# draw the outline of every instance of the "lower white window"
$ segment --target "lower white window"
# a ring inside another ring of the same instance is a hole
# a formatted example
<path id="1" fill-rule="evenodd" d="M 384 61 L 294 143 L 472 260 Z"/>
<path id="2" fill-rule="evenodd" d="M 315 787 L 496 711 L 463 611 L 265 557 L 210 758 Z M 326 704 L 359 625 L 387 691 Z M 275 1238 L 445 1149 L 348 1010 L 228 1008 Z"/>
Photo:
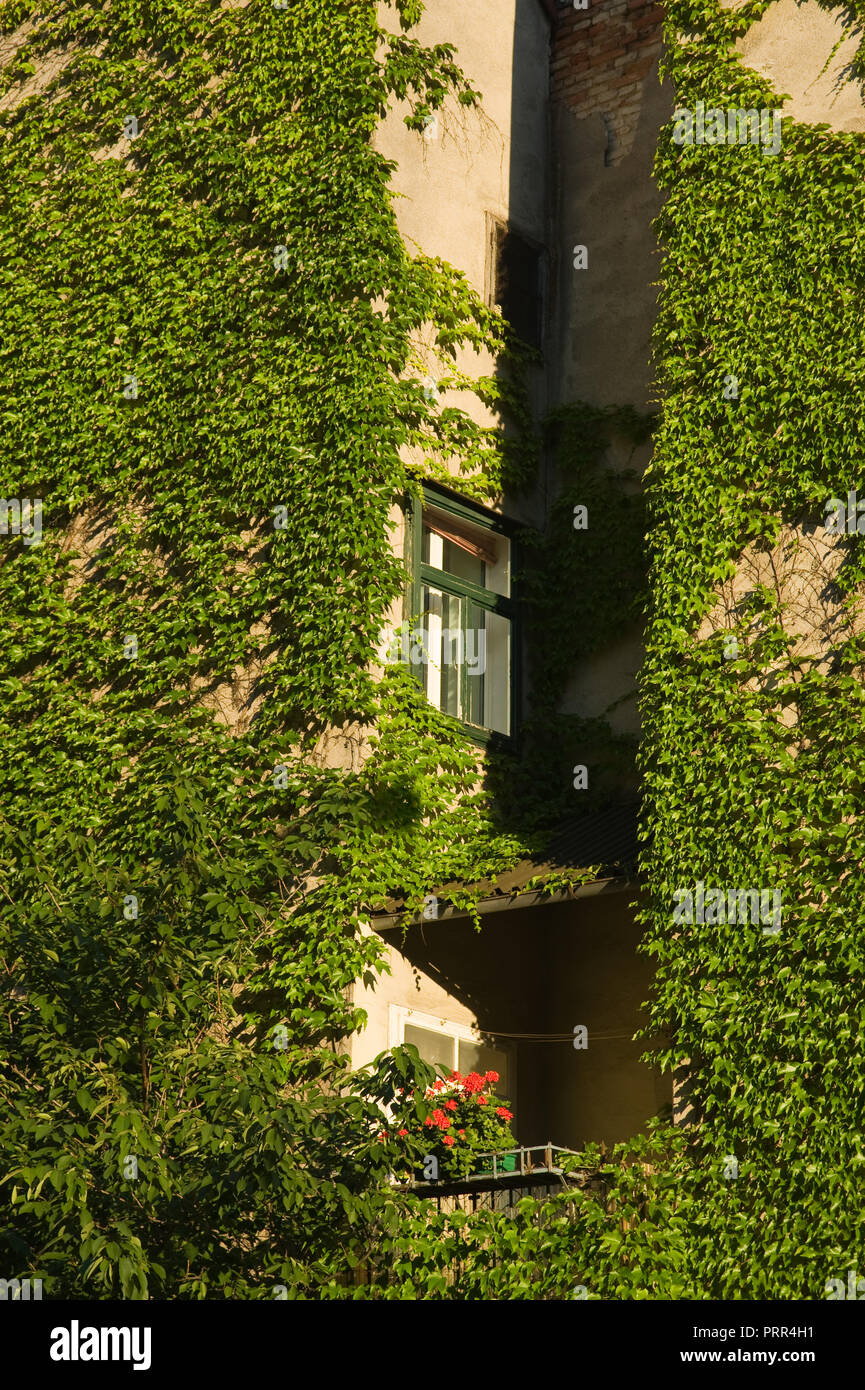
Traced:
<path id="1" fill-rule="evenodd" d="M 500 1075 L 495 1087 L 497 1093 L 515 1103 L 515 1068 L 512 1050 L 508 1045 L 492 1046 L 483 1041 L 477 1029 L 403 1006 L 391 1005 L 389 1022 L 390 1046 L 414 1044 L 423 1060 L 447 1072 L 455 1070 L 464 1075 L 472 1071 L 482 1074 L 492 1070 Z"/>

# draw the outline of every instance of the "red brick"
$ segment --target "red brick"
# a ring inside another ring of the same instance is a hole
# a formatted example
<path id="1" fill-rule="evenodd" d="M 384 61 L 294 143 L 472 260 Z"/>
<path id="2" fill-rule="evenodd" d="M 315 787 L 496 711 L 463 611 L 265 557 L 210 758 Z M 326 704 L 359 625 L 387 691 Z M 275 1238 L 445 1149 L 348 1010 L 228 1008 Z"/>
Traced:
<path id="1" fill-rule="evenodd" d="M 662 25 L 660 18 L 656 18 L 652 16 L 646 16 L 634 22 L 633 29 L 636 37 L 644 40 L 647 34 L 657 33 L 660 38 Z"/>

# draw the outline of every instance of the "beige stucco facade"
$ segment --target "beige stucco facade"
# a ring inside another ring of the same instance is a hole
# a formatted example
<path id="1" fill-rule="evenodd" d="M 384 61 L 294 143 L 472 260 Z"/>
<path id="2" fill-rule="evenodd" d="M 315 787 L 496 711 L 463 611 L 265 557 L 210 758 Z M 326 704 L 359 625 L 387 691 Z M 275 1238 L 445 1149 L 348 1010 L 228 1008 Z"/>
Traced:
<path id="1" fill-rule="evenodd" d="M 547 242 L 549 191 L 549 22 L 538 0 L 498 0 L 482 12 L 457 0 L 438 0 L 428 5 L 415 35 L 423 44 L 453 43 L 459 64 L 483 98 L 480 110 L 467 109 L 451 101 L 424 135 L 406 128 L 407 103 L 396 103 L 377 133 L 376 147 L 397 165 L 392 180 L 395 213 L 401 234 L 412 251 L 440 258 L 464 272 L 475 290 L 486 297 L 489 271 L 489 218 L 512 224 L 539 244 Z M 477 1035 L 476 1008 L 434 976 L 435 965 L 426 970 L 411 963 L 408 955 L 388 942 L 387 969 L 374 989 L 357 984 L 354 998 L 369 1016 L 366 1028 L 351 1040 L 352 1066 L 364 1066 L 379 1053 L 401 1041 L 407 1011 L 455 1030 Z M 440 404 L 460 406 L 482 425 L 501 423 L 479 400 L 465 393 L 440 392 Z M 487 354 L 461 353 L 456 366 L 473 376 L 495 373 L 497 363 Z M 441 368 L 427 344 L 420 338 L 417 349 L 425 368 L 436 381 Z M 381 26 L 396 33 L 398 21 L 389 6 L 378 7 Z M 522 520 L 540 522 L 536 498 L 523 503 Z M 404 530 L 395 514 L 392 540 L 399 553 L 405 542 Z M 393 627 L 403 618 L 396 608 L 389 617 Z"/>
<path id="2" fill-rule="evenodd" d="M 482 10 L 457 0 L 438 0 L 428 5 L 415 34 L 422 44 L 453 43 L 459 65 L 483 99 L 480 108 L 465 108 L 451 98 L 423 135 L 407 128 L 403 121 L 411 108 L 407 102 L 396 102 L 376 134 L 376 147 L 397 165 L 392 180 L 396 221 L 410 250 L 441 259 L 463 272 L 479 295 L 486 297 L 488 290 L 490 218 L 506 223 L 536 244 L 547 245 L 549 201 L 549 22 L 538 0 L 496 0 Z M 496 361 L 487 353 L 459 352 L 453 365 L 436 359 L 429 336 L 418 335 L 418 360 L 436 384 L 459 372 L 475 378 L 496 373 Z M 470 392 L 439 387 L 439 407 L 459 407 L 480 425 L 499 426 L 502 420 Z M 536 525 L 542 519 L 538 496 L 511 500 L 511 515 Z M 546 408 L 546 373 L 535 373 L 534 404 L 540 414 Z M 381 4 L 379 12 L 381 26 L 396 33 L 397 23 L 393 10 Z"/>
<path id="3" fill-rule="evenodd" d="M 783 107 L 784 113 L 803 123 L 828 124 L 834 131 L 865 131 L 865 106 L 862 82 L 850 74 L 850 63 L 861 41 L 860 23 L 841 6 L 831 10 L 824 9 L 814 0 L 776 0 L 766 12 L 734 46 L 744 63 L 772 83 L 778 93 L 787 97 Z"/>

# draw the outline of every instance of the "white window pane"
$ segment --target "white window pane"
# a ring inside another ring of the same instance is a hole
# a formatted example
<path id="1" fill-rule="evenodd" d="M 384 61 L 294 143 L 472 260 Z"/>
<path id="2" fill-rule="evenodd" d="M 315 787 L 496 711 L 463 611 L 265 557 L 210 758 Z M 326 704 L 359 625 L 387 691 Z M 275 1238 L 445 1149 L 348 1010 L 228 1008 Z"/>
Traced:
<path id="1" fill-rule="evenodd" d="M 485 617 L 485 642 L 486 670 L 484 678 L 484 727 L 508 735 L 511 728 L 510 673 L 511 669 L 511 624 L 509 620 L 497 614 L 486 612 Z"/>
<path id="2" fill-rule="evenodd" d="M 473 1071 L 482 1075 L 491 1070 L 499 1074 L 499 1081 L 494 1087 L 501 1096 L 509 1096 L 509 1074 L 508 1057 L 506 1053 L 480 1043 L 469 1042 L 460 1040 L 459 1045 L 459 1071 L 464 1075 Z"/>
<path id="3" fill-rule="evenodd" d="M 506 597 L 510 596 L 511 589 L 510 584 L 511 579 L 510 570 L 510 542 L 506 537 L 496 536 L 497 545 L 496 562 L 485 566 L 484 587 L 499 595 Z"/>
<path id="4" fill-rule="evenodd" d="M 422 545 L 422 560 L 426 564 L 505 597 L 510 596 L 510 543 L 507 538 L 489 529 L 433 508 L 425 508 L 423 514 Z"/>
<path id="5" fill-rule="evenodd" d="M 431 704 L 442 711 L 476 726 L 509 735 L 511 728 L 511 621 L 503 616 L 490 612 L 471 602 L 424 584 L 421 588 L 422 625 L 412 644 L 412 661 L 421 668 L 424 689 Z"/>
<path id="6" fill-rule="evenodd" d="M 436 1032 L 406 1023 L 404 1030 L 404 1042 L 416 1046 L 422 1059 L 431 1064 L 452 1071 L 454 1066 L 454 1039 L 450 1034 Z"/>
<path id="7" fill-rule="evenodd" d="M 462 602 L 458 597 L 427 586 L 422 586 L 423 616 L 423 641 L 415 643 L 415 656 L 421 660 L 424 686 L 429 701 L 437 708 L 457 718 L 464 717 L 461 700 L 461 670 L 463 658 L 462 618 Z"/>

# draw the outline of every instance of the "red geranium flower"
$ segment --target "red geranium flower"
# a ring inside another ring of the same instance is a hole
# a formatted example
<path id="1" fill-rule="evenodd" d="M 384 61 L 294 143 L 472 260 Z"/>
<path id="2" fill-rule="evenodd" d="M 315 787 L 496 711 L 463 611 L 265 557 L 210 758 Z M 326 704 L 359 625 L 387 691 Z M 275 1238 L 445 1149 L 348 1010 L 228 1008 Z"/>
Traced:
<path id="1" fill-rule="evenodd" d="M 456 1110 L 457 1108 L 457 1103 L 455 1099 L 450 1099 L 445 1102 L 445 1109 Z"/>
<path id="2" fill-rule="evenodd" d="M 486 1097 L 478 1094 L 475 1098 L 476 1102 L 480 1105 L 486 1105 L 487 1101 Z"/>
<path id="3" fill-rule="evenodd" d="M 498 1073 L 492 1070 L 485 1073 L 485 1081 L 494 1084 L 498 1083 L 500 1077 Z"/>
<path id="4" fill-rule="evenodd" d="M 428 1127 L 432 1126 L 434 1122 L 432 1117 L 428 1116 L 424 1119 L 424 1125 Z"/>
<path id="5" fill-rule="evenodd" d="M 408 1135 L 408 1130 L 404 1128 L 397 1131 L 398 1137 L 404 1137 Z"/>
<path id="6" fill-rule="evenodd" d="M 467 1132 L 463 1129 L 458 1132 L 460 1137 L 465 1137 L 465 1133 Z"/>
<path id="7" fill-rule="evenodd" d="M 465 1078 L 464 1084 L 466 1089 L 470 1094 L 481 1090 L 484 1084 L 484 1078 L 475 1072 L 470 1072 Z"/>
<path id="8" fill-rule="evenodd" d="M 446 1128 L 450 1126 L 451 1122 L 450 1118 L 440 1109 L 433 1110 L 432 1120 L 441 1128 Z"/>
<path id="9" fill-rule="evenodd" d="M 506 1121 L 513 1119 L 513 1114 L 504 1106 L 496 1108 L 496 1115 Z"/>
<path id="10" fill-rule="evenodd" d="M 452 1136 L 445 1135 L 442 1142 L 446 1145 L 450 1146 L 454 1145 L 455 1141 Z"/>

